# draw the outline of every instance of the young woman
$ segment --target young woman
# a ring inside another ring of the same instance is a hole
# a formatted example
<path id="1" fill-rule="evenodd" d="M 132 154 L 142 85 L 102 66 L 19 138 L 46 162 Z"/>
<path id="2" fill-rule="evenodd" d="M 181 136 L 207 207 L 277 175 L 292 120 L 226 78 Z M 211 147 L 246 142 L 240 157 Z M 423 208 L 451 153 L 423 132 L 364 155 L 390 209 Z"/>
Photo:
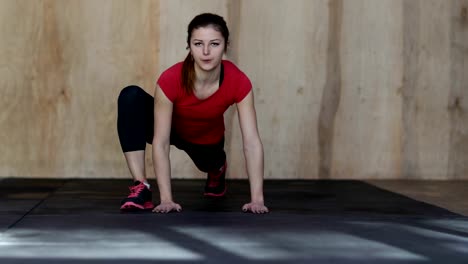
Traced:
<path id="1" fill-rule="evenodd" d="M 189 52 L 185 60 L 174 65 L 162 73 L 157 82 L 154 98 L 138 86 L 130 86 L 123 89 L 118 98 L 118 130 L 120 142 L 129 168 L 135 182 L 130 188 L 130 195 L 121 202 L 121 211 L 129 211 L 151 209 L 157 213 L 179 212 L 183 208 L 173 200 L 171 188 L 171 174 L 169 154 L 171 144 L 186 152 L 200 170 L 207 173 L 207 178 L 204 195 L 209 196 L 223 196 L 226 191 L 225 175 L 227 167 L 224 145 L 224 122 L 223 115 L 230 105 L 236 104 L 242 135 L 245 158 L 250 185 L 251 201 L 242 207 L 243 212 L 268 213 L 268 208 L 264 205 L 263 186 L 263 148 L 258 131 L 251 83 L 247 76 L 231 62 L 222 58 L 229 42 L 229 31 L 223 17 L 214 14 L 204 13 L 195 17 L 188 26 L 187 48 Z M 145 147 L 147 142 L 152 143 L 153 161 L 160 194 L 160 204 L 155 207 L 152 202 L 152 194 L 145 175 Z"/>

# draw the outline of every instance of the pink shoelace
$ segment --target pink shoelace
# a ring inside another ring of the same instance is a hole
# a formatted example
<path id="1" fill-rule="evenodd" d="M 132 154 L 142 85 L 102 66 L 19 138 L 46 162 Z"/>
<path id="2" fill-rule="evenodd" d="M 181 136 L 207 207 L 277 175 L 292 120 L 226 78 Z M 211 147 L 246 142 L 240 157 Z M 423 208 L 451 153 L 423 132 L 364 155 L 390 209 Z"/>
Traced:
<path id="1" fill-rule="evenodd" d="M 140 185 L 132 186 L 129 187 L 130 191 L 129 198 L 136 197 L 142 192 L 145 187 L 144 184 L 138 184 Z"/>

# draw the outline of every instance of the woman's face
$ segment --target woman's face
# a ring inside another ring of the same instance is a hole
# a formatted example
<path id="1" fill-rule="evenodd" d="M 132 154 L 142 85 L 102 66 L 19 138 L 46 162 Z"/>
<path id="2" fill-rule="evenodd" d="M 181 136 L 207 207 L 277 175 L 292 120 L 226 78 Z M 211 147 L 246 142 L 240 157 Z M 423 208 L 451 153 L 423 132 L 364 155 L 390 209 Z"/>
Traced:
<path id="1" fill-rule="evenodd" d="M 221 33 L 212 26 L 207 26 L 205 27 L 200 27 L 192 31 L 190 43 L 190 51 L 193 57 L 195 62 L 195 66 L 204 71 L 211 71 L 215 69 L 221 62 L 224 50 L 225 50 L 225 40 Z"/>

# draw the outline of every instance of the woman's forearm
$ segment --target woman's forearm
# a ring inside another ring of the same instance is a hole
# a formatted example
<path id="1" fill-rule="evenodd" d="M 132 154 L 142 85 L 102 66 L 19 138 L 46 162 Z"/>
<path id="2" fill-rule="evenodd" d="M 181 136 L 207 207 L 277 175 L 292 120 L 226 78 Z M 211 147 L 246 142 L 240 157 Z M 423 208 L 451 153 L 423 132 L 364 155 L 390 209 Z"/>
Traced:
<path id="1" fill-rule="evenodd" d="M 161 202 L 168 202 L 172 201 L 171 180 L 171 171 L 170 166 L 169 151 L 170 147 L 169 144 L 161 145 L 157 144 L 153 144 L 153 163 L 156 177 L 160 195 Z"/>
<path id="2" fill-rule="evenodd" d="M 262 144 L 260 140 L 257 142 L 244 145 L 244 151 L 246 166 L 250 184 L 251 198 L 251 202 L 264 202 L 263 189 L 264 162 L 263 152 L 263 148 Z"/>

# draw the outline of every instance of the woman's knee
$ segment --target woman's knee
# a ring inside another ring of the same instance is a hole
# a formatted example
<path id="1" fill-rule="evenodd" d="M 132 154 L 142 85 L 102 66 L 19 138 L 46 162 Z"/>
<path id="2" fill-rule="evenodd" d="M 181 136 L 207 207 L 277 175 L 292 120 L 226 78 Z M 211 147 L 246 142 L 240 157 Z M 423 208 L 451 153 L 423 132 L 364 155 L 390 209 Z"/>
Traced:
<path id="1" fill-rule="evenodd" d="M 212 156 L 208 158 L 204 157 L 198 158 L 193 158 L 192 156 L 192 160 L 195 162 L 194 163 L 199 170 L 203 172 L 210 172 L 219 170 L 225 163 L 226 162 L 226 158 L 225 154 L 223 153 L 224 155 L 222 155 Z"/>
<path id="2" fill-rule="evenodd" d="M 122 90 L 119 95 L 118 100 L 118 104 L 121 105 L 127 105 L 137 103 L 140 99 L 141 101 L 145 92 L 141 87 L 135 85 L 131 85 L 122 89 Z"/>

